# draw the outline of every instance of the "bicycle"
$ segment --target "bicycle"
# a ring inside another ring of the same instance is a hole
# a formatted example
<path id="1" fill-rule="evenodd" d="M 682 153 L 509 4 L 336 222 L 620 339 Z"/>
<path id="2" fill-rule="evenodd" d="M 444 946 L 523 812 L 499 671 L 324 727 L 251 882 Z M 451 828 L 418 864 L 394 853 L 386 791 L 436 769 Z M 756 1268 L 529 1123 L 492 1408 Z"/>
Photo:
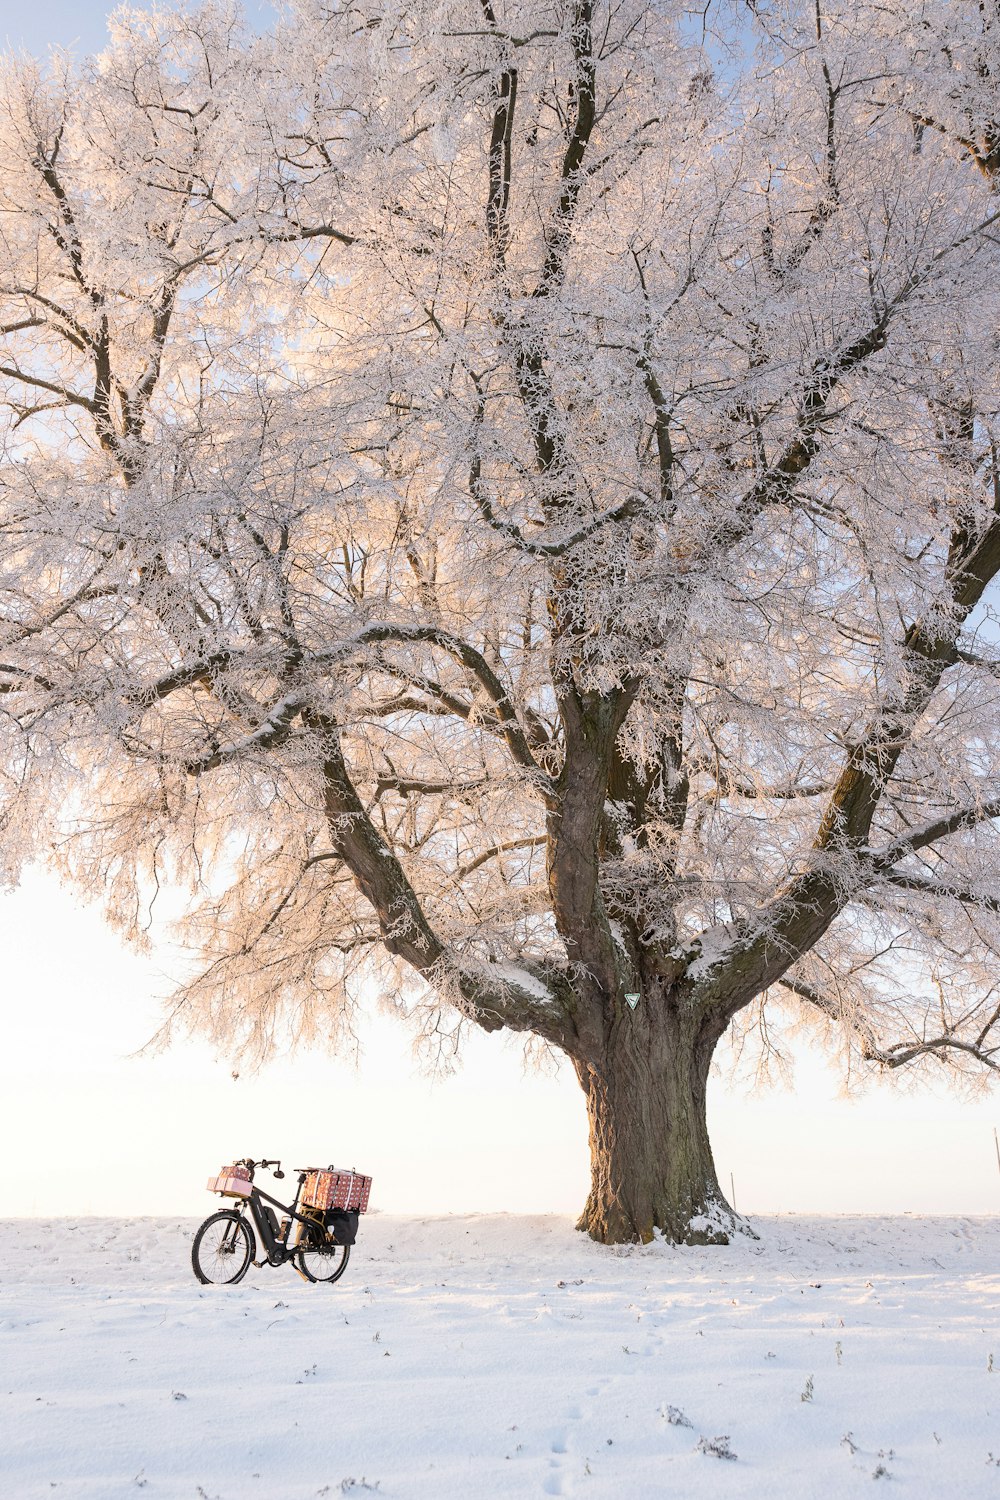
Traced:
<path id="1" fill-rule="evenodd" d="M 240 1206 L 222 1209 L 209 1216 L 196 1232 L 192 1248 L 192 1266 L 197 1279 L 204 1284 L 233 1285 L 241 1281 L 249 1269 L 290 1263 L 307 1282 L 333 1284 L 344 1274 L 356 1236 L 359 1213 L 367 1208 L 371 1178 L 332 1167 L 292 1169 L 298 1174 L 298 1189 L 290 1206 L 253 1184 L 256 1169 L 272 1169 L 276 1179 L 286 1176 L 278 1159 L 256 1161 L 246 1158 L 232 1164 L 208 1182 L 209 1190 L 240 1200 Z M 264 1251 L 264 1259 L 254 1259 L 258 1243 Z M 279 1224 L 275 1208 L 285 1216 Z"/>

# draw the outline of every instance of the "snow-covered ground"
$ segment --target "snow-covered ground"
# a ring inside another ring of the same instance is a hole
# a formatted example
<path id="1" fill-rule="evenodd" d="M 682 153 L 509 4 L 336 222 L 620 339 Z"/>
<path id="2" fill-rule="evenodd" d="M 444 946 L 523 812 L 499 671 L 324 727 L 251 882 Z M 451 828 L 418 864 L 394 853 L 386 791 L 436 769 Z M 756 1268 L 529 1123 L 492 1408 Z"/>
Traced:
<path id="1" fill-rule="evenodd" d="M 1000 1497 L 1000 1223 L 983 1219 L 774 1218 L 754 1221 L 762 1238 L 725 1248 L 607 1250 L 585 1241 L 565 1218 L 498 1215 L 421 1219 L 367 1215 L 346 1277 L 333 1288 L 307 1285 L 290 1269 L 253 1271 L 237 1288 L 202 1288 L 191 1275 L 188 1251 L 196 1220 L 16 1220 L 3 1223 L 0 1242 L 0 1491 L 4 1497 L 189 1497 L 193 1500 L 303 1500 L 317 1496 L 422 1500 L 571 1495 L 597 1500 L 845 1497 L 880 1493 L 928 1497 Z"/>

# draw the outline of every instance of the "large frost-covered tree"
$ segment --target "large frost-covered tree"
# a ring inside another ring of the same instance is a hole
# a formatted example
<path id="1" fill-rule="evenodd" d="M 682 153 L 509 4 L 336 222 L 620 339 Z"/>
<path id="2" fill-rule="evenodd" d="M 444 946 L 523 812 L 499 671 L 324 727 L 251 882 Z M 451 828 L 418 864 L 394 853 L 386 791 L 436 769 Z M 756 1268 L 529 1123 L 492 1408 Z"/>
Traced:
<path id="1" fill-rule="evenodd" d="M 716 1182 L 704 1110 L 712 1054 L 726 1031 L 768 1037 L 783 1014 L 884 1069 L 924 1059 L 974 1076 L 998 1065 L 1000 662 L 989 591 L 1000 564 L 1000 10 L 989 4 L 711 3 L 692 17 L 676 0 L 293 0 L 271 37 L 250 38 L 230 5 L 115 14 L 108 51 L 90 62 L 7 60 L 0 92 L 0 394 L 4 408 L 0 593 L 5 865 L 47 852 L 138 934 L 152 890 L 169 880 L 191 892 L 184 931 L 203 959 L 172 1015 L 258 1057 L 299 1038 L 343 1041 L 368 975 L 442 1045 L 469 1024 L 529 1034 L 569 1058 L 587 1098 L 594 1179 L 580 1225 L 600 1240 L 724 1238 L 737 1223 Z"/>

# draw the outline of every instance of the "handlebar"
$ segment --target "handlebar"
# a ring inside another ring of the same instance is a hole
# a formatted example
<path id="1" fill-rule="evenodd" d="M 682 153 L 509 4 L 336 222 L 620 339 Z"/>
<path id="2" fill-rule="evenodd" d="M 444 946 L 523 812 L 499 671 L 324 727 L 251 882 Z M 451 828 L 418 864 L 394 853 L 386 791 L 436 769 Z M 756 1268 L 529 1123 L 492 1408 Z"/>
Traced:
<path id="1" fill-rule="evenodd" d="M 258 1161 L 248 1158 L 244 1158 L 238 1163 L 248 1168 L 252 1180 L 254 1171 L 258 1168 L 264 1169 L 275 1168 L 273 1175 L 280 1180 L 285 1175 L 281 1167 L 280 1159 L 262 1159 Z"/>

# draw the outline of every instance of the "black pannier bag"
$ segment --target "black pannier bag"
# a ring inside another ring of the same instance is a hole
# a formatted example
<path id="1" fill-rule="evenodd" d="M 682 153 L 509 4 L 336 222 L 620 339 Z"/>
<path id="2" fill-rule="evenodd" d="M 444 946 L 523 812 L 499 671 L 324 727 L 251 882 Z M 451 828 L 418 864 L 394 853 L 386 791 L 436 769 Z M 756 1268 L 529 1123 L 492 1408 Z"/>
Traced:
<path id="1" fill-rule="evenodd" d="M 340 1245 L 353 1245 L 356 1240 L 359 1217 L 358 1212 L 339 1209 L 330 1209 L 323 1214 L 324 1224 L 329 1235 Z"/>

